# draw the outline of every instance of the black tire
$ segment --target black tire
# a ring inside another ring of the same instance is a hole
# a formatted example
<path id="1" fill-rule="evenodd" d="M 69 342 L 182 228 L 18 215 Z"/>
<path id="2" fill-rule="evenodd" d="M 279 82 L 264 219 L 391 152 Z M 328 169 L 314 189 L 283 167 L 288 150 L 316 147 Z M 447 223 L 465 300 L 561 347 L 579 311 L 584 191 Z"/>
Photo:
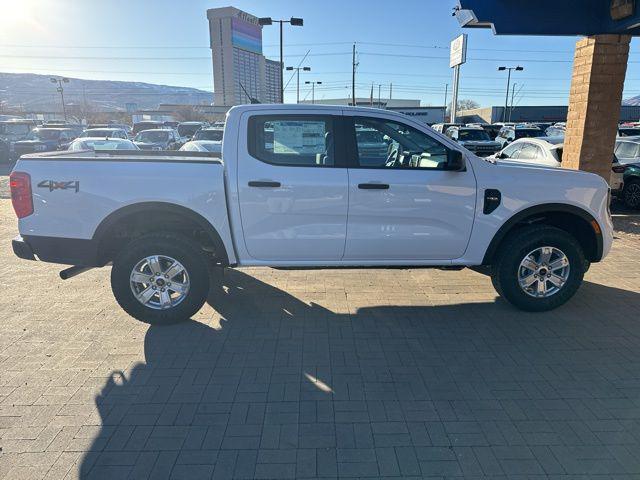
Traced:
<path id="1" fill-rule="evenodd" d="M 209 274 L 207 264 L 207 258 L 198 245 L 188 238 L 181 235 L 157 233 L 143 236 L 129 242 L 114 259 L 111 275 L 111 284 L 113 293 L 120 306 L 131 316 L 143 322 L 155 325 L 170 324 L 189 319 L 200 310 L 206 299 L 209 288 Z M 149 307 L 137 299 L 132 289 L 130 280 L 132 272 L 138 263 L 146 258 L 155 255 L 161 255 L 177 260 L 187 272 L 189 281 L 189 288 L 183 299 L 174 306 L 160 310 Z"/>
<path id="2" fill-rule="evenodd" d="M 500 246 L 498 254 L 492 267 L 492 282 L 497 292 L 510 303 L 521 310 L 536 312 L 548 311 L 563 305 L 574 295 L 580 286 L 584 277 L 586 261 L 582 248 L 573 236 L 563 230 L 549 226 L 530 226 L 519 229 L 504 240 Z M 560 289 L 548 297 L 535 297 L 530 295 L 520 286 L 518 276 L 521 262 L 531 252 L 541 247 L 553 247 L 563 252 L 569 262 L 569 270 L 568 277 Z"/>
<path id="3" fill-rule="evenodd" d="M 634 179 L 625 184 L 622 194 L 622 198 L 625 206 L 631 209 L 640 209 L 640 179 Z"/>

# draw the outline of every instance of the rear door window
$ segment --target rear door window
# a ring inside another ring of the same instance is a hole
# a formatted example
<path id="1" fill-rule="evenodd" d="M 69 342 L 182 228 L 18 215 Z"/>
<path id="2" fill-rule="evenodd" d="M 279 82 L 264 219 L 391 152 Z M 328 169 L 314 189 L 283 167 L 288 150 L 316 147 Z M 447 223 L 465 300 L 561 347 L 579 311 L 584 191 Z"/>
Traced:
<path id="1" fill-rule="evenodd" d="M 250 153 L 253 157 L 266 163 L 277 165 L 299 166 L 332 167 L 335 163 L 333 127 L 332 116 L 309 115 L 297 116 L 286 115 L 282 116 L 273 116 L 255 116 L 250 119 L 249 126 L 249 145 Z"/>

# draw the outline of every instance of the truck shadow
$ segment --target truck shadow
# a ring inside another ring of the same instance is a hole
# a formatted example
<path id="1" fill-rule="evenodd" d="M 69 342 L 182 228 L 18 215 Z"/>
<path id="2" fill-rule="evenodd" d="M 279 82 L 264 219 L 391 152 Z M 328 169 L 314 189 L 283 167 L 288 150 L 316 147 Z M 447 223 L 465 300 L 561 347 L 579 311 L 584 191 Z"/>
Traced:
<path id="1" fill-rule="evenodd" d="M 208 301 L 221 318 L 214 326 L 192 321 L 165 327 L 149 327 L 144 340 L 145 362 L 126 372 L 113 372 L 96 399 L 102 427 L 80 464 L 80 478 L 169 478 L 172 472 L 190 479 L 189 462 L 198 462 L 198 474 L 207 479 L 218 468 L 216 475 L 253 478 L 258 449 L 289 449 L 294 457 L 297 448 L 328 454 L 328 476 L 335 476 L 336 448 L 375 448 L 384 440 L 390 447 L 423 443 L 454 448 L 456 436 L 443 432 L 437 437 L 425 427 L 449 420 L 512 424 L 519 419 L 543 424 L 550 445 L 569 444 L 572 440 L 555 426 L 585 421 L 584 412 L 565 399 L 580 398 L 596 418 L 610 418 L 611 412 L 601 399 L 626 397 L 629 418 L 640 418 L 639 390 L 623 387 L 636 379 L 627 366 L 640 363 L 640 324 L 634 319 L 640 305 L 640 294 L 586 282 L 572 303 L 551 313 L 535 315 L 516 311 L 502 301 L 438 306 L 378 306 L 340 314 L 316 304 L 307 304 L 284 291 L 234 269 L 224 274 L 223 286 L 212 289 Z M 401 430 L 393 434 L 373 431 L 370 422 L 397 422 Z M 297 476 L 319 476 L 320 459 L 312 467 L 298 464 Z M 492 442 L 514 442 L 497 428 Z M 620 427 L 620 436 L 636 427 L 631 420 Z"/>

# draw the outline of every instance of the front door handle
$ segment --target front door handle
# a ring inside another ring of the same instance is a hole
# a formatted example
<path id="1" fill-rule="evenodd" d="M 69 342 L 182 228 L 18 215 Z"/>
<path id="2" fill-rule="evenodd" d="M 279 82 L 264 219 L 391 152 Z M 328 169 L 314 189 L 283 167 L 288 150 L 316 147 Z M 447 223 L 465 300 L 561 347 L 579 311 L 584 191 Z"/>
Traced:
<path id="1" fill-rule="evenodd" d="M 377 189 L 382 190 L 386 189 L 390 189 L 388 184 L 376 183 L 362 183 L 358 185 L 359 190 L 360 189 L 372 189 L 370 190 Z"/>
<path id="2" fill-rule="evenodd" d="M 272 188 L 277 188 L 281 187 L 281 183 L 280 182 L 270 181 L 249 181 L 248 184 L 249 187 L 253 187 Z"/>

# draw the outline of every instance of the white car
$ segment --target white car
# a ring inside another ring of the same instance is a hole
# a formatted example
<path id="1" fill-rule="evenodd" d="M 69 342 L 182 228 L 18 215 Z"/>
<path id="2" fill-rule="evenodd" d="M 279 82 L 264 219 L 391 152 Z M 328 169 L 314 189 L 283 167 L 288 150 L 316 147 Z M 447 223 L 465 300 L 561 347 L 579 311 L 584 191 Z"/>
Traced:
<path id="1" fill-rule="evenodd" d="M 79 138 L 73 141 L 69 146 L 68 150 L 73 151 L 83 151 L 92 150 L 96 151 L 105 150 L 140 150 L 132 141 L 126 139 L 97 137 L 93 138 L 89 137 L 90 138 Z"/>
<path id="2" fill-rule="evenodd" d="M 561 167 L 562 153 L 564 139 L 560 137 L 541 137 L 539 138 L 523 138 L 516 140 L 508 145 L 499 152 L 493 156 L 496 160 L 535 165 L 542 165 L 550 167 Z"/>
<path id="3" fill-rule="evenodd" d="M 558 168 L 562 168 L 562 157 L 564 137 L 555 137 L 523 138 L 515 141 L 492 157 L 500 163 L 508 163 L 528 165 L 537 165 Z M 617 196 L 622 192 L 624 184 L 623 177 L 624 167 L 620 167 L 614 155 L 609 184 L 612 190 L 613 195 Z"/>
<path id="4" fill-rule="evenodd" d="M 127 133 L 124 129 L 118 128 L 97 128 L 95 129 L 88 129 L 83 131 L 79 138 L 101 138 L 130 139 Z"/>
<path id="5" fill-rule="evenodd" d="M 209 267 L 260 267 L 311 269 L 341 267 L 474 267 L 489 272 L 497 292 L 518 308 L 543 312 L 563 304 L 577 292 L 589 263 L 601 261 L 608 253 L 614 237 L 609 208 L 609 187 L 600 176 L 580 171 L 499 164 L 476 156 L 424 124 L 402 114 L 385 110 L 340 106 L 266 105 L 235 106 L 228 111 L 221 158 L 190 152 L 63 152 L 22 156 L 11 175 L 10 186 L 20 234 L 13 242 L 13 250 L 20 258 L 74 265 L 60 274 L 66 279 L 89 268 L 111 265 L 111 284 L 116 300 L 131 316 L 155 324 L 188 319 L 203 306 L 210 288 Z M 385 137 L 388 149 L 361 155 L 356 131 L 375 130 Z"/>
<path id="6" fill-rule="evenodd" d="M 179 150 L 182 151 L 200 152 L 221 153 L 222 149 L 222 142 L 220 141 L 197 140 L 195 141 L 190 141 L 184 144 Z"/>

